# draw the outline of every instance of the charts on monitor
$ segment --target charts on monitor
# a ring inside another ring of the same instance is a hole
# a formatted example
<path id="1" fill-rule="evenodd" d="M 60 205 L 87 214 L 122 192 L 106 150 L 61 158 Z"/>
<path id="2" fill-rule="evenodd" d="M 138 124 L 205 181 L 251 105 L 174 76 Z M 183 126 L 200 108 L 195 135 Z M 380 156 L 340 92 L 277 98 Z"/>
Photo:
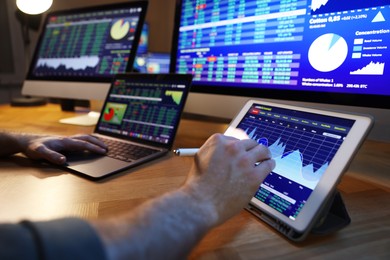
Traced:
<path id="1" fill-rule="evenodd" d="M 106 105 L 103 115 L 103 121 L 112 124 L 121 125 L 127 108 L 127 104 L 116 103 L 112 102 L 108 102 Z"/>
<path id="2" fill-rule="evenodd" d="M 351 75 L 383 75 L 384 71 L 385 63 L 375 62 L 370 62 L 369 64 L 361 69 L 360 69 L 353 71 L 350 72 Z"/>
<path id="3" fill-rule="evenodd" d="M 311 9 L 314 11 L 316 11 L 327 4 L 328 0 L 312 0 Z"/>
<path id="4" fill-rule="evenodd" d="M 177 105 L 179 105 L 181 103 L 182 95 L 183 97 L 183 92 L 179 91 L 165 91 L 165 96 L 167 96 L 171 97 L 173 102 Z"/>
<path id="5" fill-rule="evenodd" d="M 390 4 L 389 0 L 359 0 L 343 1 L 339 0 L 281 1 L 257 1 L 253 0 L 243 1 L 208 1 L 204 4 L 189 0 L 183 0 L 180 21 L 177 25 L 172 65 L 177 73 L 193 74 L 193 85 L 196 92 L 234 94 L 282 99 L 362 105 L 381 106 L 387 102 L 372 102 L 372 98 L 365 99 L 366 95 L 377 95 L 381 100 L 389 94 L 388 82 L 389 74 L 385 64 L 389 57 L 389 30 Z M 326 93 L 326 95 L 314 95 L 314 93 Z M 342 97 L 351 94 L 351 98 Z M 370 77 L 375 74 L 381 77 Z"/>
<path id="6" fill-rule="evenodd" d="M 120 19 L 113 24 L 110 30 L 110 34 L 113 40 L 119 40 L 125 37 L 128 33 L 130 28 L 130 24 L 129 21 L 125 21 L 124 19 Z"/>
<path id="7" fill-rule="evenodd" d="M 178 119 L 179 109 L 182 102 L 183 92 L 176 90 L 168 90 L 163 88 L 150 88 L 146 85 L 136 84 L 132 87 L 118 83 L 112 91 L 110 95 L 110 102 L 108 102 L 104 111 L 103 118 L 104 122 L 113 126 L 117 125 L 119 127 L 129 135 L 135 135 L 145 139 L 158 137 L 162 140 L 167 140 L 172 133 L 174 125 Z"/>
<path id="8" fill-rule="evenodd" d="M 334 70 L 341 66 L 345 60 L 348 54 L 348 46 L 346 41 L 341 36 L 332 33 L 328 33 L 320 36 L 312 43 L 309 49 L 308 55 L 309 61 L 312 67 L 318 71 L 323 72 L 329 72 Z"/>
<path id="9" fill-rule="evenodd" d="M 48 24 L 45 29 L 43 37 L 40 43 L 39 53 L 36 59 L 33 72 L 35 76 L 57 76 L 66 77 L 71 76 L 94 77 L 92 76 L 105 77 L 126 71 L 133 41 L 138 21 L 138 17 L 107 19 L 100 18 L 98 19 L 91 19 L 84 17 L 85 20 L 79 20 L 72 16 L 64 16 L 61 23 Z"/>
<path id="10" fill-rule="evenodd" d="M 42 58 L 38 60 L 37 65 L 38 68 L 47 67 L 45 68 L 57 70 L 58 68 L 63 67 L 67 70 L 71 70 L 75 71 L 80 70 L 86 70 L 89 68 L 95 68 L 99 63 L 99 57 L 97 56 L 82 56 L 84 57 L 64 58 Z"/>
<path id="11" fill-rule="evenodd" d="M 369 0 L 371 1 L 363 0 L 344 1 L 336 0 L 311 0 L 311 10 L 312 14 L 324 14 L 328 13 L 345 11 L 350 10 L 362 9 L 375 7 L 388 5 L 389 4 L 388 0 Z"/>
<path id="12" fill-rule="evenodd" d="M 147 102 L 149 103 L 144 102 L 140 103 L 135 101 L 130 103 L 130 108 L 127 113 L 131 114 L 126 116 L 126 121 L 129 123 L 130 131 L 132 127 L 131 123 L 140 123 L 144 125 L 144 127 L 148 128 L 148 122 L 160 126 L 161 128 L 170 129 L 172 125 L 172 119 L 177 115 L 177 110 L 172 108 L 166 107 L 161 107 L 153 102 Z M 137 132 L 143 132 L 138 130 Z"/>

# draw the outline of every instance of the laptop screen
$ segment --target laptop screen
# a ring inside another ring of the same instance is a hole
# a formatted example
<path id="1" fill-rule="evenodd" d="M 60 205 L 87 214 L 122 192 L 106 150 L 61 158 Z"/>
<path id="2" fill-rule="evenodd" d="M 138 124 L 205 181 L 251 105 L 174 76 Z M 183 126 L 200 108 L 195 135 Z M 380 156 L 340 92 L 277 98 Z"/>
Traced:
<path id="1" fill-rule="evenodd" d="M 180 118 L 188 93 L 192 77 L 191 75 L 177 75 L 163 74 L 157 75 L 135 74 L 129 74 L 125 75 L 118 75 L 113 82 L 103 108 L 102 114 L 96 127 L 97 132 L 108 135 L 125 137 L 130 140 L 140 140 L 156 144 L 172 145 L 174 139 Z"/>
<path id="2" fill-rule="evenodd" d="M 60 80 L 111 81 L 112 75 L 129 71 L 132 67 L 148 3 L 139 1 L 134 2 L 115 4 L 52 12 L 47 15 L 29 72 L 29 79 Z"/>
<path id="3" fill-rule="evenodd" d="M 258 104 L 253 104 L 237 127 L 245 131 L 249 137 L 266 146 L 270 149 L 272 156 L 276 163 L 276 167 L 265 179 L 254 196 L 254 200 L 263 202 L 293 220 L 295 219 L 319 182 L 326 169 L 354 124 L 354 120 L 323 115 Z"/>

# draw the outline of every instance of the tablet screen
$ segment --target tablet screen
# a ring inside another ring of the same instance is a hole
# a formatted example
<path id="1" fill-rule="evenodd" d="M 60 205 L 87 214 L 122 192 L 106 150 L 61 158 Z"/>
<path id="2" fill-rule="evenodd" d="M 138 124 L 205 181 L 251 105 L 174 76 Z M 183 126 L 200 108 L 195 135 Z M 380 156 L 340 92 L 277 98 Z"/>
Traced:
<path id="1" fill-rule="evenodd" d="M 323 175 L 325 171 L 356 120 L 335 117 L 265 105 L 253 104 L 236 128 L 244 130 L 249 137 L 269 148 L 276 163 L 276 167 L 263 182 L 254 196 L 254 200 L 259 200 L 291 219 L 295 220 Z"/>

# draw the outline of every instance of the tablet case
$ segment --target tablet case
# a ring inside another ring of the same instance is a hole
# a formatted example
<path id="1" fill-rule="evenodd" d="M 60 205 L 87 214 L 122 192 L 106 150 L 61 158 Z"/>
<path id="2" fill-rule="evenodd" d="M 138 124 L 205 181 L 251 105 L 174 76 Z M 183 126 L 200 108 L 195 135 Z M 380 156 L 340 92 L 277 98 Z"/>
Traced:
<path id="1" fill-rule="evenodd" d="M 323 213 L 316 224 L 311 231 L 312 234 L 322 235 L 326 235 L 337 231 L 347 226 L 351 223 L 351 219 L 348 213 L 342 198 L 340 192 L 336 190 L 331 198 L 324 208 Z"/>
<path id="2" fill-rule="evenodd" d="M 351 223 L 351 219 L 348 213 L 340 193 L 337 189 L 331 196 L 327 203 L 326 203 L 317 220 L 310 231 L 311 234 L 320 235 L 327 235 L 338 231 L 347 226 Z M 293 241 L 302 241 L 307 234 L 308 233 L 301 233 L 293 231 L 291 228 L 280 221 L 276 221 L 272 217 L 267 215 L 256 208 L 249 205 L 246 209 L 251 213 L 255 215 L 267 223 L 272 225 L 277 224 L 277 228 L 280 232 L 288 237 Z"/>

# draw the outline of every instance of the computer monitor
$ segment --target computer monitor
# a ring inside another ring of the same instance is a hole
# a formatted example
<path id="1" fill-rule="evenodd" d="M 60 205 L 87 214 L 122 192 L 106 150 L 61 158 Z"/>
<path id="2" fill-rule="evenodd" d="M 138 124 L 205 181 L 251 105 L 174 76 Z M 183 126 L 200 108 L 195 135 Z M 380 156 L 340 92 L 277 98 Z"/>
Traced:
<path id="1" fill-rule="evenodd" d="M 141 72 L 143 69 L 145 62 L 146 56 L 148 52 L 149 38 L 149 26 L 147 22 L 144 22 L 144 24 L 141 32 L 141 36 L 139 42 L 136 56 L 134 61 L 132 70 L 135 72 Z"/>
<path id="2" fill-rule="evenodd" d="M 148 1 L 127 1 L 129 2 L 111 4 L 61 11 L 57 11 L 47 14 L 27 77 L 22 88 L 22 93 L 26 95 L 41 96 L 65 99 L 104 100 L 112 78 L 114 74 L 126 72 L 131 70 L 139 41 L 147 9 Z"/>
<path id="3" fill-rule="evenodd" d="M 147 54 L 139 55 L 136 58 L 134 65 L 137 69 L 138 72 L 143 73 L 153 74 L 164 73 L 168 73 L 170 70 L 170 53 L 154 52 L 148 52 Z"/>
<path id="4" fill-rule="evenodd" d="M 140 38 L 137 51 L 137 55 L 141 54 L 145 54 L 148 52 L 149 34 L 149 26 L 147 22 L 144 22 L 142 29 Z"/>
<path id="5" fill-rule="evenodd" d="M 147 73 L 155 74 L 158 73 L 165 73 L 169 72 L 170 68 L 170 53 L 153 52 L 149 52 L 151 53 L 148 53 L 146 69 Z"/>
<path id="6" fill-rule="evenodd" d="M 390 41 L 390 2 L 383 0 L 367 1 L 363 0 L 345 1 L 330 0 L 326 1 L 281 1 L 277 0 L 265 1 L 204 1 L 178 0 L 171 61 L 171 71 L 181 73 L 190 73 L 195 76 L 187 105 L 186 111 L 230 118 L 236 113 L 248 97 L 268 98 L 281 100 L 311 102 L 311 105 L 335 104 L 360 107 L 368 107 L 380 112 L 388 113 L 390 92 L 390 72 L 389 67 L 390 49 L 388 45 Z M 238 96 L 242 97 L 236 102 Z"/>

